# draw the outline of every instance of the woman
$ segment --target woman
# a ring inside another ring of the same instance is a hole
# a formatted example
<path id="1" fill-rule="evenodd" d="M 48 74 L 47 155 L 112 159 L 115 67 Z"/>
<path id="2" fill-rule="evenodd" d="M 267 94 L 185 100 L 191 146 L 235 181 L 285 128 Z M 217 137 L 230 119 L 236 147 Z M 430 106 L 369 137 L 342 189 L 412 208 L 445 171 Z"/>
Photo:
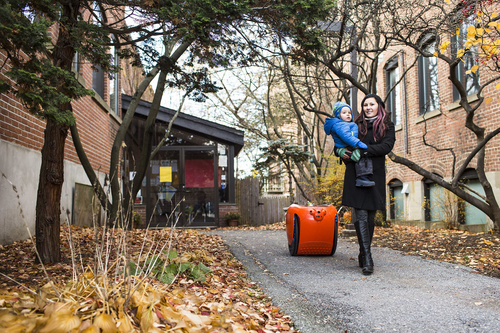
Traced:
<path id="1" fill-rule="evenodd" d="M 347 162 L 344 181 L 342 205 L 354 208 L 356 219 L 354 223 L 360 247 L 360 253 L 358 257 L 359 265 L 363 270 L 363 275 L 369 275 L 373 273 L 373 261 L 371 251 L 371 243 L 374 231 L 376 210 L 386 210 L 386 186 L 385 155 L 391 151 L 395 142 L 395 132 L 394 125 L 390 119 L 390 112 L 385 110 L 385 104 L 379 96 L 374 94 L 367 94 L 361 102 L 362 109 L 355 121 L 359 130 L 359 139 L 368 146 L 366 150 L 361 150 L 362 156 L 371 158 L 373 165 L 373 180 L 376 186 L 370 187 L 355 187 L 356 178 L 355 165 L 350 159 L 348 154 L 343 154 L 342 159 Z"/>

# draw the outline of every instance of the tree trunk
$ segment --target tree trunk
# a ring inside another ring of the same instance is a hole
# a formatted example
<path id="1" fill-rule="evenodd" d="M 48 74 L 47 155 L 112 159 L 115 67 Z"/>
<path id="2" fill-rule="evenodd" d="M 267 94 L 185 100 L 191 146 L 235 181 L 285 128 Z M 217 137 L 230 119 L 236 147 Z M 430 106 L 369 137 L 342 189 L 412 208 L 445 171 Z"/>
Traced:
<path id="1" fill-rule="evenodd" d="M 44 137 L 44 144 L 42 150 L 42 160 L 40 172 L 36 208 L 36 247 L 40 257 L 39 259 L 44 263 L 55 263 L 60 261 L 60 215 L 61 217 L 60 203 L 63 181 L 64 183 L 64 153 L 65 143 L 68 132 L 68 128 L 66 125 L 58 124 L 50 118 L 48 118 Z"/>

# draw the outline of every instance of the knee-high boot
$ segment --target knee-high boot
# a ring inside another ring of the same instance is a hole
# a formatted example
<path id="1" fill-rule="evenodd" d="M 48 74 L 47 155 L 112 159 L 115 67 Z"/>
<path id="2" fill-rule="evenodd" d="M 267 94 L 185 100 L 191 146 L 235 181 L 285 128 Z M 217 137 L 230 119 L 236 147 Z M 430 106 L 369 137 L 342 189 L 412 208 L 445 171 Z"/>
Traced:
<path id="1" fill-rule="evenodd" d="M 363 266 L 363 275 L 369 275 L 373 273 L 373 261 L 371 251 L 371 236 L 369 224 L 367 219 L 360 219 L 359 222 L 360 236 L 363 248 L 365 258 Z"/>
<path id="2" fill-rule="evenodd" d="M 360 268 L 362 268 L 364 265 L 364 257 L 365 259 L 363 244 L 360 232 L 360 229 L 359 222 L 355 221 L 354 224 L 358 241 L 359 246 L 358 263 Z"/>

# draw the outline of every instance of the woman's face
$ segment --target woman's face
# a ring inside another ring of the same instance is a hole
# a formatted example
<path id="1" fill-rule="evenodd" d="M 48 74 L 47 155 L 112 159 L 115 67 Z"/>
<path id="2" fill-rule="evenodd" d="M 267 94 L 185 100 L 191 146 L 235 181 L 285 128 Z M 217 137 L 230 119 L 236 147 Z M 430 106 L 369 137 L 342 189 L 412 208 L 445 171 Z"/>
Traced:
<path id="1" fill-rule="evenodd" d="M 374 97 L 368 97 L 364 102 L 362 108 L 363 106 L 363 113 L 364 111 L 366 117 L 369 118 L 370 118 L 374 117 L 378 115 L 378 104 Z"/>

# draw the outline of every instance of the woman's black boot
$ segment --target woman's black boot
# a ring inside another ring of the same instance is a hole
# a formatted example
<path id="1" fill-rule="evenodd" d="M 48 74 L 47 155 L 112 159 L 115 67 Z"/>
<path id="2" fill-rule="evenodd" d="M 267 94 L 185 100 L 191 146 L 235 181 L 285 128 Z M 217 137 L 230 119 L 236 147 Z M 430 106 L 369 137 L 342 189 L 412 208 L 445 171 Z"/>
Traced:
<path id="1" fill-rule="evenodd" d="M 358 263 L 360 268 L 362 268 L 364 265 L 364 257 L 365 259 L 364 251 L 362 243 L 361 235 L 360 233 L 359 222 L 354 222 L 354 224 L 358 241 L 359 246 L 360 248 L 358 256 Z"/>
<path id="2" fill-rule="evenodd" d="M 360 217 L 359 221 L 360 236 L 363 248 L 364 255 L 364 261 L 362 269 L 364 275 L 369 275 L 373 273 L 373 261 L 371 251 L 371 240 L 370 229 L 368 223 L 368 219 Z"/>

